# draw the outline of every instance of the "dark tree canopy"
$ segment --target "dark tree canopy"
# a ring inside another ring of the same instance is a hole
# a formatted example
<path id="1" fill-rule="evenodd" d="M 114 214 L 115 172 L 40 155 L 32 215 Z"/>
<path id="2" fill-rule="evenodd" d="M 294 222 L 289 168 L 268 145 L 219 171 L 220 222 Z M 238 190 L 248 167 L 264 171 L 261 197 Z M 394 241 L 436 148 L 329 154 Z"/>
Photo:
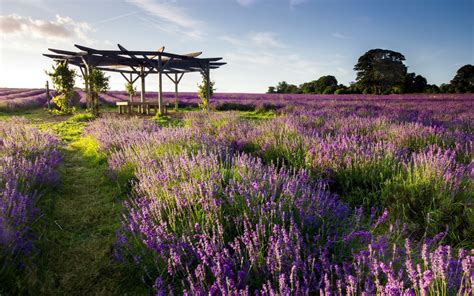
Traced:
<path id="1" fill-rule="evenodd" d="M 468 92 L 470 93 L 474 92 L 474 66 L 469 64 L 465 65 L 458 70 L 455 76 L 451 81 L 451 84 L 454 89 L 454 91 L 460 93 L 464 93 Z"/>
<path id="2" fill-rule="evenodd" d="M 286 81 L 282 81 L 280 82 L 279 82 L 276 88 L 276 93 L 298 93 L 299 91 L 298 87 L 296 85 L 290 84 L 289 85 Z"/>
<path id="3" fill-rule="evenodd" d="M 401 88 L 401 92 L 404 93 L 423 93 L 426 89 L 428 84 L 426 78 L 420 75 L 416 75 L 415 73 L 407 73 L 407 74 L 404 78 Z"/>
<path id="4" fill-rule="evenodd" d="M 267 93 L 272 94 L 270 93 L 275 93 L 276 91 L 275 92 L 275 87 L 274 86 L 270 86 L 269 88 L 268 86 L 268 89 Z"/>
<path id="5" fill-rule="evenodd" d="M 320 77 L 316 82 L 315 89 L 317 93 L 320 93 L 329 92 L 329 89 L 334 89 L 337 87 L 338 83 L 337 79 L 334 76 L 330 75 Z"/>
<path id="6" fill-rule="evenodd" d="M 300 91 L 305 94 L 311 94 L 316 93 L 316 80 L 312 80 L 314 81 L 306 82 L 300 85 Z"/>
<path id="7" fill-rule="evenodd" d="M 359 58 L 358 62 L 353 69 L 357 72 L 356 82 L 364 89 L 370 89 L 372 93 L 380 94 L 389 91 L 394 87 L 402 85 L 402 84 L 407 72 L 407 68 L 404 64 L 405 58 L 401 53 L 390 50 L 382 49 L 371 49 Z"/>
<path id="8" fill-rule="evenodd" d="M 300 89 L 301 93 L 310 94 L 334 93 L 335 89 L 337 89 L 338 83 L 337 79 L 333 76 L 331 75 L 327 75 L 319 78 L 319 79 L 304 83 L 300 85 Z"/>

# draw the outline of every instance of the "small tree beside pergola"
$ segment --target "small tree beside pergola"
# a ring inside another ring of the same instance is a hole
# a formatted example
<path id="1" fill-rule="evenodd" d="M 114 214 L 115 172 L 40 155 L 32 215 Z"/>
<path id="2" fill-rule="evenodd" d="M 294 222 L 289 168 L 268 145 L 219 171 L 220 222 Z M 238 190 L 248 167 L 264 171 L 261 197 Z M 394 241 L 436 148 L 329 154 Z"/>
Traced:
<path id="1" fill-rule="evenodd" d="M 129 102 L 122 102 L 127 104 L 131 112 L 133 106 L 138 106 L 140 111 L 144 113 L 144 106 L 149 110 L 151 104 L 157 107 L 158 114 L 163 114 L 165 109 L 163 102 L 163 74 L 171 80 L 175 86 L 175 102 L 176 108 L 178 103 L 178 86 L 185 73 L 201 73 L 206 81 L 211 81 L 210 76 L 210 70 L 218 68 L 226 63 L 221 61 L 222 57 L 210 58 L 198 58 L 203 52 L 196 52 L 185 54 L 176 54 L 165 52 L 163 47 L 156 51 L 130 51 L 118 44 L 119 50 L 103 50 L 95 49 L 79 45 L 74 46 L 81 51 L 77 52 L 55 49 L 48 49 L 55 54 L 42 54 L 55 60 L 67 61 L 70 65 L 74 65 L 80 68 L 83 77 L 87 77 L 93 69 L 102 71 L 119 73 L 124 77 L 128 84 L 132 85 L 140 78 L 141 84 L 140 102 L 133 102 L 131 98 Z M 145 97 L 145 78 L 150 74 L 158 74 L 158 94 L 156 104 L 152 102 L 146 102 Z M 207 110 L 209 106 L 211 92 L 211 83 L 206 83 Z M 89 97 L 92 91 L 86 83 L 85 87 Z"/>

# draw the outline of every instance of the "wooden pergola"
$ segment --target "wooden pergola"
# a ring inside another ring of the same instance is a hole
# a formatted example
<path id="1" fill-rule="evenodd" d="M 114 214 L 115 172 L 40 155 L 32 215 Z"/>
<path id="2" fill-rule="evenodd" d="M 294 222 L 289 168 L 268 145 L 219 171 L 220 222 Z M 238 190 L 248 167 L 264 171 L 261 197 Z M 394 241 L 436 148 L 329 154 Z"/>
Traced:
<path id="1" fill-rule="evenodd" d="M 129 108 L 135 105 L 141 107 L 142 113 L 144 104 L 149 109 L 151 103 L 147 103 L 145 99 L 145 78 L 150 74 L 158 74 L 158 93 L 156 105 L 161 115 L 164 112 L 162 78 L 163 74 L 167 76 L 175 85 L 176 104 L 178 101 L 178 86 L 185 73 L 199 72 L 210 82 L 210 70 L 218 68 L 226 63 L 221 61 L 222 57 L 210 58 L 198 58 L 203 52 L 196 52 L 185 54 L 176 54 L 165 52 L 163 47 L 156 51 L 136 51 L 128 50 L 119 44 L 117 45 L 120 50 L 103 50 L 95 49 L 79 45 L 75 45 L 80 51 L 76 52 L 57 49 L 47 49 L 55 54 L 42 54 L 45 56 L 57 60 L 62 60 L 79 67 L 83 76 L 86 76 L 92 67 L 104 71 L 120 73 L 124 77 L 126 81 L 132 84 L 141 78 L 141 102 L 137 103 L 130 101 Z M 210 84 L 209 82 L 206 94 L 208 101 L 210 100 Z M 86 92 L 90 91 L 86 84 Z"/>

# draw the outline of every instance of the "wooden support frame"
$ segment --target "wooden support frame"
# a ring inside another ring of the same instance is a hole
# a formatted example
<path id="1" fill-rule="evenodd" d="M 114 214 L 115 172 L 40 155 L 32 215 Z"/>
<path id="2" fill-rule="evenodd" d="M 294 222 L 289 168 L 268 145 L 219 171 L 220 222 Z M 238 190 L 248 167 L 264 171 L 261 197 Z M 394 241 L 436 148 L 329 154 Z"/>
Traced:
<path id="1" fill-rule="evenodd" d="M 179 103 L 178 88 L 179 83 L 183 77 L 184 75 L 184 73 L 180 73 L 178 76 L 178 73 L 174 73 L 174 79 L 169 73 L 165 73 L 168 78 L 174 83 L 175 89 L 175 110 L 179 109 L 178 108 Z"/>
<path id="2" fill-rule="evenodd" d="M 158 57 L 157 65 L 158 73 L 158 96 L 157 98 L 159 110 L 159 114 L 162 115 L 164 110 L 163 109 L 163 98 L 162 79 L 162 59 L 161 55 L 159 56 Z"/>

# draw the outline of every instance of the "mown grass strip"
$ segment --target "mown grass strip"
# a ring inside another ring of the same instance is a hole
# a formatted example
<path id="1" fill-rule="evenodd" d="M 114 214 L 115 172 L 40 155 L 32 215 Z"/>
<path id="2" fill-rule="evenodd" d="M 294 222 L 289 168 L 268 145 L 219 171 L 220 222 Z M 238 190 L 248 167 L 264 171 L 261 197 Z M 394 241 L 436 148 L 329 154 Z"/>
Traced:
<path id="1" fill-rule="evenodd" d="M 124 294 L 130 293 L 135 294 L 141 289 L 136 281 L 127 281 L 128 277 L 113 260 L 113 247 L 119 222 L 122 205 L 120 187 L 112 182 L 106 175 L 107 165 L 105 157 L 98 152 L 98 144 L 92 137 L 83 137 L 82 132 L 90 118 L 86 115 L 79 114 L 49 127 L 65 142 L 62 150 L 63 162 L 59 169 L 61 182 L 48 198 L 43 200 L 41 205 L 45 210 L 43 221 L 44 228 L 37 245 L 40 252 L 38 261 L 36 281 L 31 284 L 39 294 L 71 295 Z"/>

